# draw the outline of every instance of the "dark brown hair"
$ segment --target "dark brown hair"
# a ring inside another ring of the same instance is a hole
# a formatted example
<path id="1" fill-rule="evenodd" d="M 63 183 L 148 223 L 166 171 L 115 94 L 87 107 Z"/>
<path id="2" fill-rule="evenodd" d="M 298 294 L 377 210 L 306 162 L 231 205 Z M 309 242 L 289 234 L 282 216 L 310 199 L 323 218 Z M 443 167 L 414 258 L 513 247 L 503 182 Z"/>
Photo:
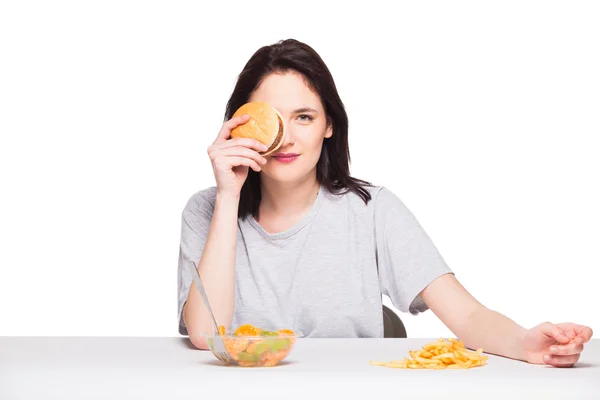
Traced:
<path id="1" fill-rule="evenodd" d="M 329 69 L 316 51 L 306 44 L 293 39 L 287 39 L 272 45 L 262 47 L 253 54 L 239 75 L 236 85 L 226 107 L 225 120 L 229 120 L 238 108 L 248 101 L 252 93 L 268 74 L 294 71 L 302 75 L 309 86 L 321 98 L 327 118 L 328 124 L 332 124 L 333 136 L 324 140 L 319 160 L 317 164 L 317 181 L 333 194 L 352 192 L 361 197 L 366 204 L 371 198 L 370 194 L 363 186 L 371 186 L 371 183 L 351 177 L 349 169 L 350 159 L 348 139 L 348 117 Z M 238 217 L 243 218 L 257 215 L 261 199 L 260 175 L 251 169 L 241 190 Z"/>

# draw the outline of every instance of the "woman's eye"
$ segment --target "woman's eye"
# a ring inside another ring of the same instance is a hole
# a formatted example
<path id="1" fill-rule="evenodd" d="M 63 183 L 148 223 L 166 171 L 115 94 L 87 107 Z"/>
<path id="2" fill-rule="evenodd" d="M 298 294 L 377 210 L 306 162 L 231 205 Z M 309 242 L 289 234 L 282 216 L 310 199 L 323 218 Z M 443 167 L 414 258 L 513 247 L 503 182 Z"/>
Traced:
<path id="1" fill-rule="evenodd" d="M 299 119 L 304 122 L 309 122 L 313 120 L 314 118 L 312 116 L 304 114 L 298 116 Z"/>

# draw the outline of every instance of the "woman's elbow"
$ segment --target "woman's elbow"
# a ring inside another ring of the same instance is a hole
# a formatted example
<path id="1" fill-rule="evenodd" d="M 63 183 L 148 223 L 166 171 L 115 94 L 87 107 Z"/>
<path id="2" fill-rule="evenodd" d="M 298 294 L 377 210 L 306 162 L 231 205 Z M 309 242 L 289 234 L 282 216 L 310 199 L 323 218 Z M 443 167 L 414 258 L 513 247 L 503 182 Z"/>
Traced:
<path id="1" fill-rule="evenodd" d="M 208 342 L 204 336 L 200 334 L 201 330 L 198 326 L 198 321 L 193 318 L 188 318 L 187 306 L 187 302 L 184 307 L 183 314 L 183 322 L 186 327 L 189 340 L 193 346 L 201 350 L 209 350 Z"/>
<path id="2" fill-rule="evenodd" d="M 205 336 L 204 336 L 199 333 L 199 329 L 194 328 L 196 327 L 188 326 L 187 331 L 188 329 L 188 336 L 193 346 L 200 350 L 211 350 L 208 346 L 208 341 L 207 341 Z"/>
<path id="3" fill-rule="evenodd" d="M 208 342 L 207 341 L 205 337 L 196 333 L 189 331 L 188 330 L 188 335 L 189 339 L 193 346 L 200 350 L 209 350 Z"/>

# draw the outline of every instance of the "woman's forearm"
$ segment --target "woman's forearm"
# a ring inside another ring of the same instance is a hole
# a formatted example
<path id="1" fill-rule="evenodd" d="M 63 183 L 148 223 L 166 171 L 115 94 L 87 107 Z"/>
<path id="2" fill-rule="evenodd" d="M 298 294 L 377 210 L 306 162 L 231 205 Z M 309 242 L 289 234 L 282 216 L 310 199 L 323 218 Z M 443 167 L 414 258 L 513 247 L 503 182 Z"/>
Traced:
<path id="1" fill-rule="evenodd" d="M 523 342 L 525 334 L 527 330 L 502 314 L 482 306 L 475 309 L 469 316 L 467 322 L 457 334 L 467 347 L 474 349 L 482 348 L 487 353 L 499 355 L 510 358 L 524 361 L 525 357 L 523 347 Z"/>
<path id="2" fill-rule="evenodd" d="M 200 276 L 217 323 L 229 328 L 233 317 L 234 301 L 234 289 L 236 254 L 237 236 L 237 220 L 239 201 L 239 197 L 217 195 L 214 212 L 206 242 L 201 258 L 197 264 Z M 210 332 L 214 330 L 212 324 L 211 317 L 193 283 L 183 312 L 185 322 L 190 339 L 195 346 L 202 349 L 209 349 L 206 340 L 200 336 L 200 332 Z"/>

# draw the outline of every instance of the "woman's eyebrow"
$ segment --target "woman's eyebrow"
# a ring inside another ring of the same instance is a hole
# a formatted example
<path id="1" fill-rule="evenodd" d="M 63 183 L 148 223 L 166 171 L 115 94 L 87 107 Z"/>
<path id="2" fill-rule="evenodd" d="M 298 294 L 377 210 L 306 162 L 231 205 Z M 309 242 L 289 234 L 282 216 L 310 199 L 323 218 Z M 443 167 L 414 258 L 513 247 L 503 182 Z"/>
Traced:
<path id="1" fill-rule="evenodd" d="M 318 113 L 317 110 L 308 107 L 305 107 L 294 110 L 295 115 L 296 114 L 301 113 L 310 113 L 310 112 L 314 113 Z"/>

